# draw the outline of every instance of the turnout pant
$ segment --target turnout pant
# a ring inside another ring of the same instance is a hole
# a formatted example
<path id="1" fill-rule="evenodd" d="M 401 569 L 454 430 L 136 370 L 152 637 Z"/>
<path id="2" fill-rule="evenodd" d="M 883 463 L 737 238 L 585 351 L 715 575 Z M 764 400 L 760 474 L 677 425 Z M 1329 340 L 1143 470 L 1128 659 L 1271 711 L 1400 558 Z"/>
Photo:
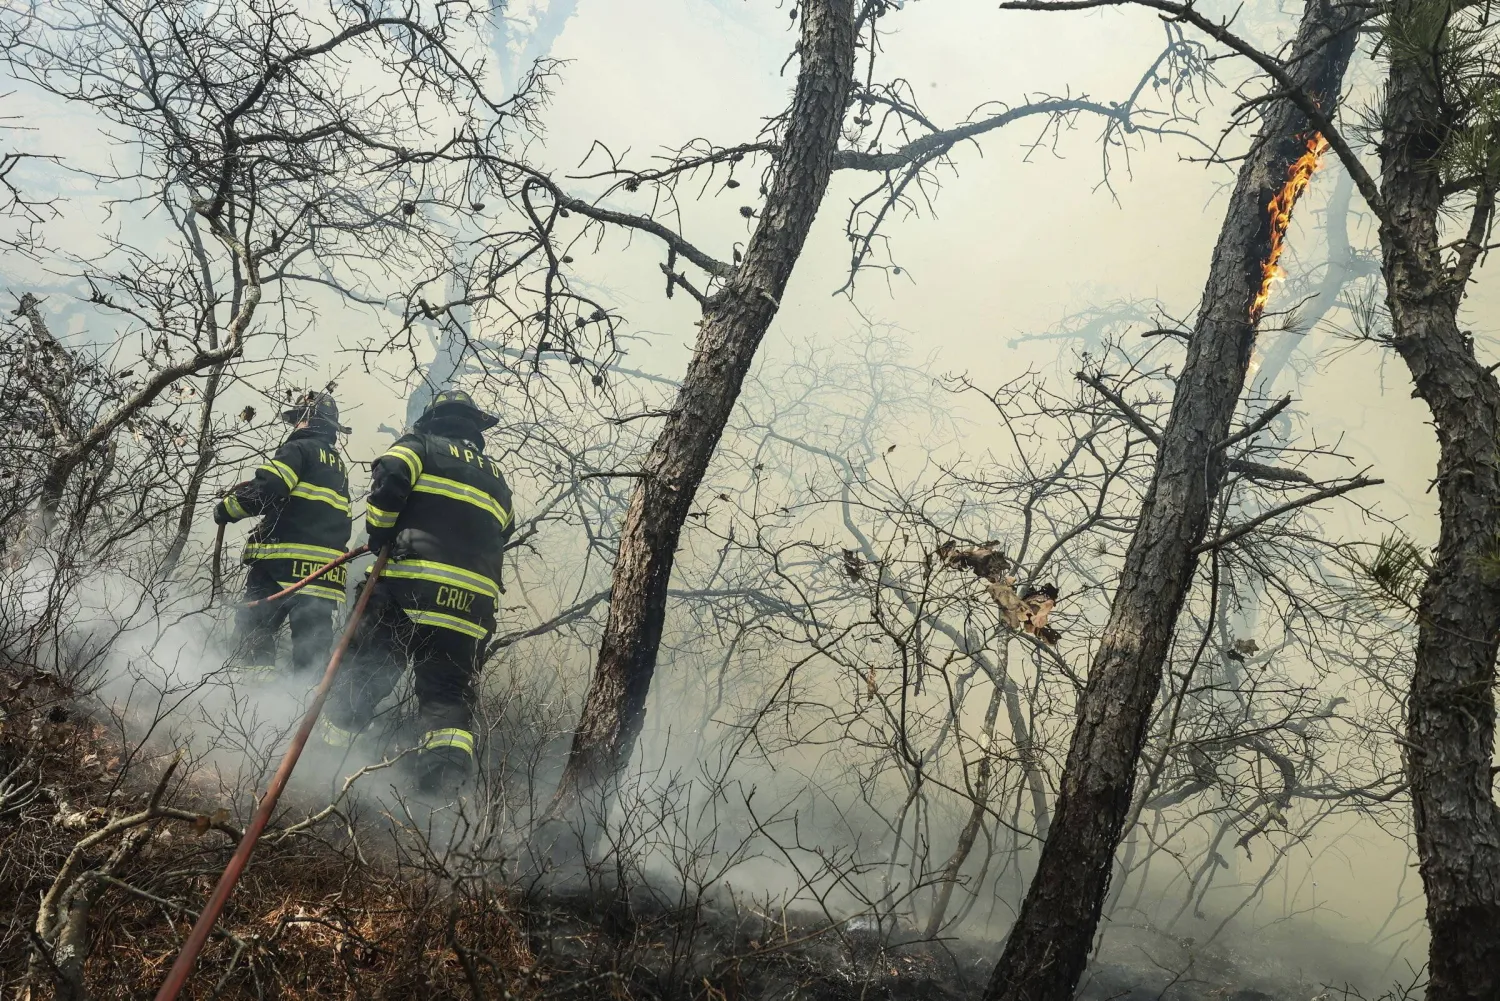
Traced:
<path id="1" fill-rule="evenodd" d="M 429 734 L 449 728 L 469 731 L 475 697 L 474 684 L 485 641 L 440 627 L 415 624 L 379 582 L 352 638 L 347 662 L 337 677 L 324 712 L 330 722 L 343 731 L 356 732 L 368 725 L 380 703 L 391 691 L 409 664 L 412 669 L 421 718 Z"/>
<path id="2" fill-rule="evenodd" d="M 294 671 L 298 676 L 319 674 L 327 663 L 333 638 L 333 612 L 338 602 L 331 599 L 300 593 L 255 608 L 241 607 L 237 612 L 232 665 L 249 670 L 273 671 L 276 665 L 276 636 L 283 622 L 289 622 L 292 637 Z M 258 563 L 250 565 L 244 597 L 246 602 L 262 599 L 283 589 L 265 565 Z"/>

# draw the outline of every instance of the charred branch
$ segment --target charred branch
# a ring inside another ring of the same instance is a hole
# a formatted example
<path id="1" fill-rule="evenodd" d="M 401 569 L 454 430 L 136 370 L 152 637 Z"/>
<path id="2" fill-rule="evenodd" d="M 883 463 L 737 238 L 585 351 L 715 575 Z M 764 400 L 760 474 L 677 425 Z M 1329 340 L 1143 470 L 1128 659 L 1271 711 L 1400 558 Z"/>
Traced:
<path id="1" fill-rule="evenodd" d="M 1080 372 L 1074 377 L 1092 388 L 1112 404 L 1131 426 L 1137 429 L 1154 446 L 1161 446 L 1161 434 L 1142 414 L 1102 381 L 1100 377 Z M 1281 468 L 1238 458 L 1229 458 L 1226 463 L 1227 470 L 1261 481 L 1310 484 L 1314 482 L 1309 475 L 1299 470 Z M 1248 433 L 1241 432 L 1217 447 L 1221 450 L 1246 439 L 1261 431 L 1282 408 L 1278 407 L 1261 423 Z M 1283 406 L 1290 403 L 1289 397 Z"/>
<path id="2" fill-rule="evenodd" d="M 1240 525 L 1230 527 L 1215 538 L 1201 544 L 1193 551 L 1196 555 L 1230 545 L 1255 531 L 1264 525 L 1292 511 L 1362 488 L 1381 484 L 1385 480 L 1359 477 L 1347 482 L 1328 486 L 1317 491 L 1276 506 Z"/>

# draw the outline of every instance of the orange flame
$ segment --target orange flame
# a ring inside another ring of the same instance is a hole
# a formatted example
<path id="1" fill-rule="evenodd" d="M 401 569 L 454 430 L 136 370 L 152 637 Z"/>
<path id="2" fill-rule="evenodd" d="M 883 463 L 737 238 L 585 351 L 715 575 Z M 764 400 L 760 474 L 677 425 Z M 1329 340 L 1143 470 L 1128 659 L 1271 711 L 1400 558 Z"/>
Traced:
<path id="1" fill-rule="evenodd" d="M 1285 235 L 1290 223 L 1294 204 L 1308 185 L 1313 175 L 1322 166 L 1322 156 L 1329 148 L 1329 142 L 1320 134 L 1314 134 L 1307 142 L 1307 152 L 1289 166 L 1285 184 L 1270 201 L 1267 207 L 1271 226 L 1271 241 L 1269 254 L 1262 266 L 1261 288 L 1251 304 L 1250 315 L 1252 322 L 1258 321 L 1269 299 L 1273 282 L 1285 275 L 1278 262 L 1283 249 Z"/>

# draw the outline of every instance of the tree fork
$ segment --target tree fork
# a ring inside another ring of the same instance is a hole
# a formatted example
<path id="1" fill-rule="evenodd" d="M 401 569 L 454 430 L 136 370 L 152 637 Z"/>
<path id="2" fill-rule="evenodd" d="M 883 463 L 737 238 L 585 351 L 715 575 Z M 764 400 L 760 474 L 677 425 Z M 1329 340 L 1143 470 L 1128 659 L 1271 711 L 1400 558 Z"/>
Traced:
<path id="1" fill-rule="evenodd" d="M 1161 434 L 1155 470 L 1127 556 L 1106 628 L 1085 687 L 1049 833 L 1032 882 L 985 994 L 989 1001 L 1070 1001 L 1084 969 L 1106 896 L 1114 855 L 1130 805 L 1138 763 L 1175 624 L 1195 572 L 1196 552 L 1206 535 L 1212 501 L 1222 482 L 1227 463 L 1216 445 L 1228 439 L 1254 346 L 1256 319 L 1251 306 L 1261 286 L 1273 239 L 1268 206 L 1285 185 L 1289 167 L 1308 151 L 1309 120 L 1289 99 L 1267 102 L 1261 131 L 1241 167 L 1212 260 L 1211 269 L 1166 428 Z M 1356 37 L 1351 28 L 1365 11 L 1330 0 L 1308 0 L 1287 70 L 1329 117 L 1334 111 Z"/>

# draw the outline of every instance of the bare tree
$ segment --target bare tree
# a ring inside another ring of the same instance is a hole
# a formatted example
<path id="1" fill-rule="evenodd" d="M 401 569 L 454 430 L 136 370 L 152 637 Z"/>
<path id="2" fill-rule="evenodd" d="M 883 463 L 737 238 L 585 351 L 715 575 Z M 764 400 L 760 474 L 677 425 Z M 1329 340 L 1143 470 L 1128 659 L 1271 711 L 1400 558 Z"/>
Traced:
<path id="1" fill-rule="evenodd" d="M 51 387 L 43 375 L 34 384 L 41 395 L 52 428 L 55 445 L 41 482 L 37 534 L 31 543 L 23 543 L 18 554 L 23 554 L 46 538 L 52 528 L 68 482 L 81 463 L 121 428 L 151 405 L 166 388 L 181 378 L 218 366 L 238 355 L 242 349 L 242 340 L 259 299 L 259 286 L 252 267 L 251 273 L 254 291 L 230 324 L 230 339 L 223 347 L 200 351 L 181 361 L 159 368 L 133 393 L 91 426 L 74 431 L 67 419 L 65 398 L 72 386 Z M 22 297 L 20 311 L 31 324 L 33 336 L 38 343 L 49 345 L 54 352 L 61 351 L 47 329 L 35 298 L 28 293 Z"/>
<path id="2" fill-rule="evenodd" d="M 56 490 L 59 463 L 87 432 L 105 422 L 141 390 L 134 370 L 121 365 L 113 346 L 100 350 L 88 345 L 68 349 L 52 337 L 41 303 L 30 292 L 21 296 L 22 309 L 5 350 L 8 366 L 0 393 L 8 419 L 0 442 L 5 468 L 0 477 L 0 530 L 8 566 L 30 553 L 26 539 L 35 539 L 37 506 L 45 488 Z M 194 397 L 181 383 L 119 424 L 119 432 L 76 462 L 69 477 L 73 488 L 48 499 L 55 520 L 63 522 L 53 539 L 61 546 L 86 551 L 97 559 L 123 539 L 158 540 L 161 520 L 182 504 L 180 484 L 184 446 L 183 422 L 194 408 Z M 140 359 L 149 376 L 150 364 Z"/>
<path id="3" fill-rule="evenodd" d="M 202 5 L 175 0 L 119 0 L 92 12 L 75 7 L 21 7 L 5 14 L 5 59 L 13 73 L 70 102 L 88 106 L 125 130 L 123 141 L 139 157 L 137 172 L 93 177 L 119 191 L 119 206 L 153 202 L 172 214 L 182 240 L 176 262 L 161 268 L 125 244 L 93 261 L 74 254 L 72 267 L 96 309 L 135 326 L 147 344 L 143 377 L 93 422 L 76 427 L 65 419 L 66 385 L 39 388 L 54 434 L 38 501 L 40 534 L 45 537 L 73 474 L 84 461 L 184 379 L 207 375 L 195 439 L 198 453 L 185 485 L 184 506 L 166 563 L 176 563 L 204 480 L 213 463 L 213 412 L 229 363 L 243 354 L 267 285 L 355 284 L 354 264 L 396 269 L 404 262 L 397 248 L 410 231 L 404 207 L 422 181 L 391 152 L 423 138 L 419 101 L 441 80 L 468 72 L 445 38 L 467 13 L 452 8 L 430 24 L 404 15 L 332 11 L 322 21 L 278 3 Z M 397 85 L 390 94 L 352 94 L 337 79 L 361 59 L 392 69 Z M 20 309 L 38 343 L 53 340 L 34 296 L 26 295 Z M 304 261 L 317 263 L 314 274 L 303 273 Z"/>
<path id="4" fill-rule="evenodd" d="M 1492 104 L 1496 38 L 1488 11 L 1437 0 L 1402 0 L 1383 7 L 1382 46 L 1387 65 L 1386 98 L 1370 132 L 1380 152 L 1382 170 L 1378 184 L 1312 91 L 1270 56 L 1188 8 L 1161 3 L 1251 59 L 1274 76 L 1283 91 L 1329 141 L 1379 222 L 1390 333 L 1367 332 L 1387 342 L 1407 364 L 1418 395 L 1432 411 L 1439 444 L 1440 537 L 1431 564 L 1408 543 L 1391 543 L 1368 565 L 1377 583 L 1415 613 L 1418 633 L 1403 745 L 1413 801 L 1417 848 L 1426 894 L 1430 941 L 1428 998 L 1490 998 L 1500 987 L 1500 815 L 1493 794 L 1495 659 L 1500 638 L 1500 599 L 1490 546 L 1500 517 L 1500 485 L 1493 460 L 1495 429 L 1500 418 L 1500 385 L 1457 318 L 1469 285 L 1487 250 L 1498 187 Z M 1455 239 L 1445 240 L 1445 212 L 1467 216 Z"/>
<path id="5" fill-rule="evenodd" d="M 856 26 L 853 0 L 816 0 L 802 8 L 801 62 L 795 95 L 760 220 L 741 263 L 718 292 L 703 300 L 704 316 L 694 354 L 671 413 L 642 465 L 642 477 L 628 509 L 616 562 L 609 615 L 592 684 L 556 800 L 558 812 L 570 808 L 581 793 L 617 775 L 638 734 L 665 613 L 667 587 L 681 529 L 758 346 L 773 318 L 829 181 L 852 80 Z M 860 18 L 869 19 L 873 11 L 866 7 Z"/>
<path id="6" fill-rule="evenodd" d="M 1489 250 L 1500 171 L 1494 112 L 1494 72 L 1500 44 L 1488 11 L 1432 0 L 1400 0 L 1389 5 L 1383 32 L 1389 73 L 1379 121 L 1380 186 L 1349 163 L 1379 220 L 1391 345 L 1408 366 L 1417 394 L 1430 408 L 1437 433 L 1440 536 L 1429 569 L 1421 558 L 1400 564 L 1397 574 L 1415 594 L 1418 632 L 1404 747 L 1413 803 L 1417 848 L 1426 895 L 1430 943 L 1428 997 L 1434 1001 L 1491 997 L 1500 991 L 1500 809 L 1494 798 L 1495 686 L 1500 603 L 1492 540 L 1500 529 L 1500 471 L 1493 460 L 1500 419 L 1500 384 L 1457 317 L 1475 272 Z M 1454 240 L 1445 236 L 1445 218 L 1462 212 L 1468 219 Z"/>
<path id="7" fill-rule="evenodd" d="M 935 459 L 956 443 L 928 413 L 943 394 L 929 371 L 895 361 L 887 338 L 872 337 L 753 375 L 695 509 L 692 550 L 712 558 L 682 561 L 672 593 L 679 620 L 664 636 L 652 731 L 641 757 L 715 761 L 734 748 L 768 795 L 784 789 L 813 831 L 825 809 L 837 818 L 828 847 L 856 844 L 869 876 L 853 906 L 899 937 L 951 935 L 983 922 L 986 906 L 1012 910 L 1050 819 L 1050 795 L 1073 723 L 1083 664 L 1097 644 L 1117 581 L 1119 540 L 1132 526 L 1153 470 L 1152 452 L 1177 360 L 1176 340 L 1156 338 L 1141 359 L 1109 346 L 1094 357 L 1126 370 L 1114 387 L 1135 404 L 1144 432 L 1086 383 L 1062 395 L 1030 375 L 995 391 L 992 402 L 1014 447 L 1002 455 Z M 1152 716 L 1144 776 L 1128 822 L 1137 839 L 1121 868 L 1117 920 L 1160 929 L 1212 915 L 1224 927 L 1255 903 L 1291 853 L 1335 817 L 1387 809 L 1395 769 L 1379 744 L 1358 755 L 1347 749 L 1357 733 L 1385 725 L 1387 687 L 1353 705 L 1344 656 L 1391 634 L 1388 621 L 1359 627 L 1321 562 L 1317 523 L 1306 504 L 1288 506 L 1285 480 L 1266 484 L 1236 472 L 1215 507 L 1209 537 L 1213 572 L 1197 581 L 1168 657 L 1169 696 Z M 951 539 L 991 540 L 992 561 L 1019 580 L 1009 594 L 1054 583 L 1061 591 L 1055 648 L 1008 621 L 993 599 L 935 553 Z M 1258 443 L 1264 432 L 1236 448 L 1236 468 L 1275 468 L 1327 452 Z M 1238 851 L 1251 853 L 1262 871 L 1239 896 L 1220 862 Z M 1267 621 L 1254 633 L 1227 631 L 1228 610 L 1257 601 Z M 888 446 L 898 426 L 926 445 L 914 454 Z M 797 793 L 772 777 L 790 770 L 809 785 Z M 1320 481 L 1308 498 L 1363 481 Z M 798 768 L 812 754 L 825 767 Z"/>

